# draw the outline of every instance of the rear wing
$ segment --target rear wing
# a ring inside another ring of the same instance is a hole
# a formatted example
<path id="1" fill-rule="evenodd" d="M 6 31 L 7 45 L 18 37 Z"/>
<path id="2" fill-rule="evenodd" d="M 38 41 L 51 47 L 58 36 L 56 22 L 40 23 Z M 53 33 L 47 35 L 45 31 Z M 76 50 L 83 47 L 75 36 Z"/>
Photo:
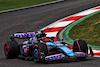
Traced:
<path id="1" fill-rule="evenodd" d="M 22 38 L 20 39 L 26 38 L 30 38 L 35 36 L 35 32 L 28 32 L 24 33 L 16 33 L 12 35 L 11 36 L 11 37 L 16 38 Z"/>

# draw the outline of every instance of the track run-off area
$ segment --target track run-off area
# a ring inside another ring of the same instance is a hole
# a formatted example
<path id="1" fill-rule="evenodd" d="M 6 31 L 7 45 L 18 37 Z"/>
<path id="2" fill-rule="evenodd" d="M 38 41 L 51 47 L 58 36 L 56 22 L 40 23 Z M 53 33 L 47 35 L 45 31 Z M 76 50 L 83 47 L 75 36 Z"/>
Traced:
<path id="1" fill-rule="evenodd" d="M 95 67 L 93 66 L 99 67 L 100 65 L 100 58 L 94 58 L 90 57 L 84 60 L 68 59 L 58 61 L 54 61 L 46 64 L 40 63 L 36 63 L 33 61 L 28 61 L 16 58 L 17 59 L 6 59 L 4 54 L 3 47 L 4 49 L 4 44 L 5 42 L 11 40 L 9 39 L 10 35 L 11 34 L 12 34 L 16 32 L 20 32 L 33 31 L 37 31 L 44 28 L 46 26 L 56 21 L 65 17 L 67 17 L 71 15 L 73 15 L 87 9 L 92 8 L 98 6 L 100 6 L 100 0 L 94 0 L 96 1 L 92 0 L 93 1 L 89 0 L 66 0 L 64 1 L 59 3 L 51 4 L 43 6 L 27 9 L 20 10 L 16 11 L 8 12 L 9 13 L 4 13 L 0 14 L 0 67 L 48 67 L 46 66 L 51 67 L 62 67 L 60 66 L 65 67 L 65 66 L 70 67 L 70 66 L 73 67 L 90 67 L 88 66 Z M 18 40 L 19 42 L 20 44 L 22 40 Z"/>

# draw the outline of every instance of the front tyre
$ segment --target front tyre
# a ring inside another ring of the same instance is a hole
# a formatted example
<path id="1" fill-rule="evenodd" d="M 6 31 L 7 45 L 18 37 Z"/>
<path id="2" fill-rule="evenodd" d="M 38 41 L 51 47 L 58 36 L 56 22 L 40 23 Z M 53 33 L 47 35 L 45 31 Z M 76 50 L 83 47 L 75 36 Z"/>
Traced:
<path id="1" fill-rule="evenodd" d="M 73 52 L 83 52 L 87 54 L 88 54 L 88 48 L 87 43 L 83 40 L 78 40 L 78 39 L 74 41 L 73 48 Z M 85 57 L 76 57 L 80 59 L 80 58 L 83 59 L 87 57 Z"/>

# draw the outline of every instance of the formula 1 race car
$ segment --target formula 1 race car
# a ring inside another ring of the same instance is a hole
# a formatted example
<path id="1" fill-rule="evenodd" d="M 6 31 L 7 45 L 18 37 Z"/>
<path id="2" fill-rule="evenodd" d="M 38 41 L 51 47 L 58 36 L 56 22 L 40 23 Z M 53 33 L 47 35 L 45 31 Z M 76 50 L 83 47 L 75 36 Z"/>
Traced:
<path id="1" fill-rule="evenodd" d="M 28 60 L 34 60 L 36 62 L 45 61 L 49 61 L 65 58 L 80 58 L 84 59 L 84 58 L 88 57 L 88 48 L 86 42 L 82 40 L 78 40 L 78 39 L 74 41 L 74 43 L 72 47 L 63 41 L 55 41 L 54 42 L 53 37 L 44 37 L 46 36 L 45 33 L 39 34 L 34 33 L 36 32 L 28 32 L 26 33 L 17 33 L 12 35 L 10 39 L 12 40 L 7 42 L 6 42 L 4 46 L 4 49 L 5 55 L 7 59 L 19 57 L 20 58 Z M 16 42 L 15 38 L 28 38 L 28 40 L 24 42 L 23 43 L 18 45 L 17 40 Z M 90 51 L 90 52 L 93 57 L 93 52 L 91 48 Z"/>

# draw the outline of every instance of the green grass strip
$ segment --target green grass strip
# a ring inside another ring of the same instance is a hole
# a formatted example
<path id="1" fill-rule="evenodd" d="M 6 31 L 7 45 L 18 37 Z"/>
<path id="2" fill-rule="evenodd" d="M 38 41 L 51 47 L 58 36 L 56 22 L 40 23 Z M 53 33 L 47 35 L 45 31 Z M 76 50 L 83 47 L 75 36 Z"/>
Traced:
<path id="1" fill-rule="evenodd" d="M 68 35 L 70 30 L 77 24 L 81 22 L 94 15 L 100 12 L 99 10 L 98 12 L 96 12 L 92 14 L 82 18 L 83 19 L 81 19 L 77 21 L 71 25 L 62 33 L 62 36 L 65 40 L 66 38 L 66 41 L 72 44 L 75 42 L 68 36 L 70 35 Z M 87 45 L 93 48 L 95 48 L 100 49 L 100 46 L 99 46 Z"/>
<path id="2" fill-rule="evenodd" d="M 55 1 L 57 0 L 0 0 L 0 11 L 12 9 L 24 7 L 29 6 L 40 4 L 50 2 Z"/>

